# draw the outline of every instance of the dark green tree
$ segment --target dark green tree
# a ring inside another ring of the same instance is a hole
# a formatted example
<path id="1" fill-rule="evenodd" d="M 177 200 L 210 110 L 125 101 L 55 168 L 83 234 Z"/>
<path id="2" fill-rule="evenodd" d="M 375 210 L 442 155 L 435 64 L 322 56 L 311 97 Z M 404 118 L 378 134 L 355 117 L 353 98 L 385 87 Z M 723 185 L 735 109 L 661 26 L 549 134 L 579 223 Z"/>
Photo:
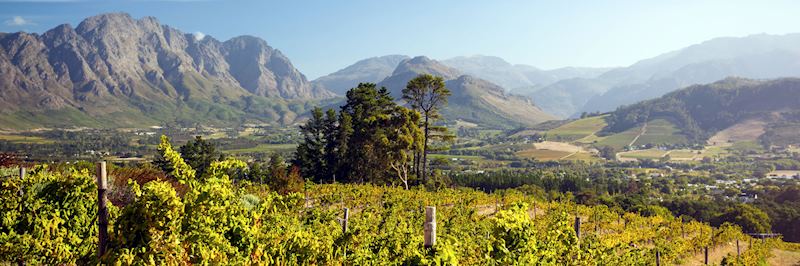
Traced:
<path id="1" fill-rule="evenodd" d="M 224 160 L 225 155 L 218 150 L 215 144 L 202 138 L 201 136 L 196 136 L 194 139 L 190 140 L 184 145 L 180 147 L 179 151 L 186 163 L 196 170 L 196 176 L 203 176 L 212 162 Z M 173 169 L 171 163 L 163 158 L 162 154 L 158 153 L 153 163 L 166 173 L 171 173 Z"/>
<path id="2" fill-rule="evenodd" d="M 339 127 L 337 123 L 337 112 L 333 109 L 328 109 L 322 124 L 324 135 L 324 139 L 325 143 L 324 148 L 324 172 L 322 176 L 322 180 L 329 180 L 333 181 L 337 172 L 339 171 L 340 163 L 338 150 L 342 141 L 346 141 L 346 139 L 340 139 L 339 132 Z"/>
<path id="3" fill-rule="evenodd" d="M 422 74 L 408 82 L 406 87 L 403 91 L 403 99 L 408 102 L 411 108 L 420 112 L 422 116 L 422 127 L 424 131 L 423 138 L 423 145 L 421 162 L 422 166 L 420 172 L 423 182 L 427 180 L 427 156 L 428 148 L 431 138 L 431 132 L 437 132 L 431 130 L 433 122 L 440 118 L 439 112 L 447 103 L 447 98 L 451 95 L 450 91 L 446 88 L 443 78 L 426 74 Z"/>
<path id="4" fill-rule="evenodd" d="M 753 233 L 767 233 L 771 231 L 770 218 L 765 212 L 757 208 L 747 204 L 737 204 L 737 205 L 730 207 L 720 216 L 716 219 L 718 224 L 725 222 L 730 222 L 739 225 L 744 232 Z"/>
<path id="5" fill-rule="evenodd" d="M 341 111 L 345 115 L 351 117 L 352 125 L 352 133 L 347 142 L 348 148 L 344 158 L 351 169 L 346 177 L 352 181 L 377 181 L 383 179 L 389 167 L 388 155 L 384 153 L 380 146 L 380 135 L 392 113 L 395 109 L 396 105 L 386 88 L 377 89 L 374 83 L 361 83 L 355 88 L 347 92 L 347 100 Z"/>
<path id="6" fill-rule="evenodd" d="M 421 150 L 422 138 L 422 132 L 418 126 L 421 115 L 417 112 L 397 105 L 391 117 L 386 125 L 381 137 L 381 143 L 385 151 L 385 153 L 389 155 L 390 165 L 397 175 L 399 180 L 403 183 L 405 189 L 409 189 L 409 172 L 410 164 L 413 163 L 413 154 Z"/>
<path id="7" fill-rule="evenodd" d="M 610 161 L 616 160 L 616 151 L 613 147 L 605 145 L 604 146 L 598 147 L 599 155 L 603 158 L 607 160 L 612 160 Z"/>
<path id="8" fill-rule="evenodd" d="M 333 176 L 334 182 L 337 176 L 343 178 L 347 177 L 351 168 L 346 162 L 347 155 L 349 151 L 349 140 L 353 133 L 352 117 L 348 114 L 340 111 L 338 119 L 339 123 L 338 124 L 336 135 L 336 154 L 335 154 L 337 162 L 335 175 Z"/>
<path id="9" fill-rule="evenodd" d="M 216 145 L 209 141 L 205 140 L 200 136 L 196 136 L 195 139 L 188 141 L 185 145 L 181 146 L 180 151 L 182 157 L 191 167 L 197 171 L 197 176 L 204 176 L 208 167 L 215 161 L 220 161 L 224 160 L 225 155 L 218 151 Z"/>
<path id="10" fill-rule="evenodd" d="M 300 167 L 300 171 L 303 176 L 309 177 L 316 182 L 320 181 L 325 177 L 326 165 L 325 155 L 326 137 L 325 120 L 322 108 L 316 107 L 311 111 L 311 117 L 305 125 L 299 126 L 303 136 L 303 140 L 297 147 L 294 157 L 293 164 Z"/>

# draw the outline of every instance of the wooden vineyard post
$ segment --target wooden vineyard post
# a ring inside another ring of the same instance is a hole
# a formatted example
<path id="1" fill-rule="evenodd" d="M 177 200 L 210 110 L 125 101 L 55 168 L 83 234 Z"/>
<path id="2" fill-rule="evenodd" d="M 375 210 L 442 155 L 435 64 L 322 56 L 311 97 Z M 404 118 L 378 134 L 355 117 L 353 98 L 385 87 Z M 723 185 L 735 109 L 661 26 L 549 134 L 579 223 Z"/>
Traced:
<path id="1" fill-rule="evenodd" d="M 21 166 L 19 168 L 19 175 L 20 181 L 24 181 L 26 173 L 26 168 Z M 19 191 L 18 190 L 18 195 L 19 195 L 21 199 L 24 195 L 23 189 L 21 184 Z M 19 207 L 20 208 L 20 212 L 22 213 L 23 207 L 23 203 L 25 203 L 21 201 L 21 203 Z"/>
<path id="2" fill-rule="evenodd" d="M 704 265 L 708 265 L 709 260 L 708 257 L 708 247 L 707 245 L 704 249 Z"/>
<path id="3" fill-rule="evenodd" d="M 576 216 L 575 220 L 574 227 L 576 234 L 577 238 L 579 238 L 580 240 L 581 235 L 581 231 L 580 233 L 581 227 L 581 218 Z"/>
<path id="4" fill-rule="evenodd" d="M 683 216 L 681 216 L 681 230 L 682 238 L 684 238 L 685 240 L 686 236 L 685 229 L 685 225 Z"/>
<path id="5" fill-rule="evenodd" d="M 660 251 L 658 250 L 656 250 L 655 256 L 656 262 L 656 266 L 660 266 Z"/>
<path id="6" fill-rule="evenodd" d="M 736 239 L 736 245 L 737 253 L 737 257 L 741 256 L 740 255 L 740 250 L 739 239 Z"/>
<path id="7" fill-rule="evenodd" d="M 342 223 L 342 233 L 344 234 L 346 233 L 348 229 L 349 217 L 349 208 L 343 208 L 344 213 L 344 217 Z"/>
<path id="8" fill-rule="evenodd" d="M 425 210 L 424 236 L 424 244 L 425 248 L 431 248 L 435 245 L 436 241 L 436 208 L 432 206 L 427 206 Z"/>
<path id="9" fill-rule="evenodd" d="M 683 238 L 685 239 L 686 237 L 685 228 L 684 224 L 681 224 L 682 239 Z"/>
<path id="10" fill-rule="evenodd" d="M 108 225 L 108 212 L 106 204 L 107 199 L 106 195 L 107 185 L 107 175 L 106 162 L 102 161 L 97 164 L 97 169 L 98 201 L 97 205 L 98 207 L 97 211 L 98 227 L 98 257 L 102 257 L 106 253 L 108 237 L 108 233 L 107 229 Z"/>
<path id="11" fill-rule="evenodd" d="M 19 210 L 20 213 L 24 213 L 24 208 L 23 210 L 24 204 L 24 199 L 22 198 L 24 195 L 23 189 L 21 184 L 19 191 L 18 192 L 18 193 L 20 197 L 20 201 Z M 21 182 L 23 182 L 25 178 L 26 172 L 26 168 L 21 166 L 19 168 L 19 177 Z M 26 264 L 23 258 L 19 258 L 17 262 L 17 265 L 21 266 Z"/>
<path id="12" fill-rule="evenodd" d="M 343 235 L 347 233 L 349 221 L 349 208 L 343 208 L 344 214 L 344 216 L 342 222 L 342 233 Z M 343 255 L 346 259 L 347 250 L 346 243 L 344 248 Z"/>

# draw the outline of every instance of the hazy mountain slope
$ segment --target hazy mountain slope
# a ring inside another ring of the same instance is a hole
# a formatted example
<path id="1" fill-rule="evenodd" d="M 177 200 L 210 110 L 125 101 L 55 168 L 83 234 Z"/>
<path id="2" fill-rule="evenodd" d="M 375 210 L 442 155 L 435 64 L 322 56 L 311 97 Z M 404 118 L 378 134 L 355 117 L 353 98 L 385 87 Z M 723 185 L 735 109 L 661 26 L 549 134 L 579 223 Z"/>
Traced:
<path id="1" fill-rule="evenodd" d="M 599 80 L 575 78 L 560 81 L 528 95 L 544 110 L 559 117 L 568 117 L 572 115 L 574 110 L 578 110 L 595 95 L 605 92 L 609 86 Z"/>
<path id="2" fill-rule="evenodd" d="M 169 121 L 229 123 L 241 119 L 289 122 L 305 107 L 292 103 L 293 108 L 287 108 L 289 103 L 332 97 L 332 93 L 324 89 L 314 88 L 280 51 L 274 49 L 261 39 L 248 36 L 237 37 L 225 42 L 220 42 L 210 37 L 200 39 L 165 25 L 161 25 L 155 18 L 147 17 L 137 20 L 124 13 L 100 15 L 88 18 L 74 28 L 67 24 L 59 26 L 40 35 L 21 32 L 0 35 L 0 111 L 4 128 L 51 126 L 140 126 Z M 60 119 L 44 119 L 55 116 Z"/>
<path id="3" fill-rule="evenodd" d="M 491 56 L 476 55 L 472 56 L 463 56 L 442 60 L 441 63 L 466 73 L 491 82 L 518 93 L 530 92 L 536 88 L 540 88 L 560 80 L 576 78 L 593 78 L 611 69 L 608 68 L 592 68 L 570 67 L 548 70 L 542 70 L 532 66 L 519 64 L 513 65 L 499 57 Z"/>
<path id="4" fill-rule="evenodd" d="M 797 63 L 800 59 L 800 34 L 774 35 L 761 34 L 738 38 L 718 38 L 638 62 L 628 67 L 611 70 L 582 84 L 593 88 L 576 88 L 571 84 L 558 84 L 566 81 L 557 82 L 530 95 L 539 102 L 559 101 L 548 97 L 554 95 L 572 99 L 570 104 L 542 106 L 546 111 L 556 114 L 577 114 L 583 111 L 609 111 L 623 104 L 631 104 L 641 100 L 652 98 L 688 85 L 709 82 L 729 76 L 739 76 L 751 78 L 774 78 L 798 75 Z M 584 95 L 588 91 L 595 91 L 590 95 Z"/>
<path id="5" fill-rule="evenodd" d="M 612 113 L 607 119 L 608 125 L 603 131 L 608 132 L 621 132 L 640 125 L 645 122 L 655 119 L 666 119 L 674 123 L 689 139 L 699 143 L 703 142 L 715 133 L 741 122 L 749 120 L 763 121 L 772 125 L 779 123 L 785 123 L 800 124 L 800 79 L 790 78 L 762 81 L 737 78 L 730 78 L 706 85 L 696 85 L 672 92 L 658 98 L 641 102 L 628 106 L 622 107 Z"/>
<path id="6" fill-rule="evenodd" d="M 390 77 L 388 77 L 377 85 L 389 88 L 395 98 L 399 98 L 402 94 L 402 90 L 408 81 L 419 74 L 424 73 L 441 76 L 446 80 L 446 86 L 451 90 L 452 94 L 448 101 L 448 105 L 442 112 L 446 120 L 461 120 L 475 123 L 485 126 L 501 128 L 508 128 L 523 125 L 533 125 L 553 118 L 553 116 L 544 112 L 532 103 L 529 98 L 506 94 L 503 88 L 484 80 L 467 75 L 463 75 L 458 71 L 426 57 L 416 57 L 401 62 Z"/>
<path id="7" fill-rule="evenodd" d="M 402 60 L 410 58 L 408 56 L 402 55 L 386 55 L 388 56 L 374 57 L 361 60 L 347 67 L 325 76 L 316 79 L 311 82 L 313 87 L 329 90 L 340 95 L 344 95 L 346 91 L 357 86 L 360 82 L 367 82 L 376 83 L 381 81 L 392 74 L 394 70 Z"/>
<path id="8" fill-rule="evenodd" d="M 441 63 L 467 74 L 487 80 L 508 89 L 531 86 L 542 83 L 551 83 L 553 78 L 543 73 L 539 76 L 531 76 L 536 80 L 532 80 L 513 65 L 498 57 L 476 55 L 474 56 L 463 56 L 442 60 Z M 526 72 L 540 73 L 542 71 L 531 66 Z"/>
<path id="9" fill-rule="evenodd" d="M 614 87 L 602 95 L 593 97 L 582 110 L 587 111 L 608 111 L 622 105 L 631 104 L 644 99 L 651 99 L 665 94 L 678 88 L 694 84 L 708 83 L 729 76 L 735 76 L 760 79 L 768 79 L 786 77 L 800 77 L 800 53 L 784 50 L 775 50 L 761 54 L 753 54 L 727 59 L 713 60 L 687 65 L 661 77 L 656 77 L 643 83 L 638 84 Z"/>

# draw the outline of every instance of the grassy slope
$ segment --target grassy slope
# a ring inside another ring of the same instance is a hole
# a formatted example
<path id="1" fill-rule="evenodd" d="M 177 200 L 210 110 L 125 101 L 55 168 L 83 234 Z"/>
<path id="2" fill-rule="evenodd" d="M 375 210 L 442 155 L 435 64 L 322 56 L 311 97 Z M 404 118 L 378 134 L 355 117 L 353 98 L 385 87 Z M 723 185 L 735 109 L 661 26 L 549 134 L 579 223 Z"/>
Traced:
<path id="1" fill-rule="evenodd" d="M 600 137 L 595 145 L 596 146 L 610 146 L 618 150 L 621 150 L 632 142 L 641 131 L 641 127 L 634 127 L 626 131 L 608 136 Z"/>
<path id="2" fill-rule="evenodd" d="M 235 154 L 243 153 L 264 152 L 288 151 L 294 150 L 297 145 L 295 144 L 260 144 L 254 147 L 242 149 L 225 150 L 224 152 Z"/>
<path id="3" fill-rule="evenodd" d="M 634 145 L 639 146 L 649 144 L 655 145 L 666 144 L 676 144 L 687 143 L 688 141 L 685 136 L 681 135 L 681 132 L 676 125 L 671 122 L 664 119 L 656 119 L 648 122 L 646 132 L 640 136 L 634 144 Z"/>
<path id="4" fill-rule="evenodd" d="M 573 141 L 588 137 L 599 131 L 606 126 L 605 117 L 607 116 L 597 116 L 576 120 L 549 131 L 547 131 L 548 139 L 556 141 Z"/>
<path id="5" fill-rule="evenodd" d="M 11 113 L 0 113 L 0 130 L 27 130 L 39 128 L 70 128 L 79 127 L 102 128 L 139 128 L 178 121 L 221 126 L 228 126 L 237 124 L 244 121 L 273 122 L 289 124 L 295 122 L 298 117 L 308 111 L 311 107 L 322 103 L 318 101 L 286 100 L 253 96 L 230 101 L 213 102 L 209 100 L 193 98 L 185 101 L 176 102 L 150 101 L 133 97 L 121 105 L 107 108 L 103 111 L 94 110 L 85 111 L 72 107 L 68 107 L 57 110 L 39 111 L 22 111 Z"/>

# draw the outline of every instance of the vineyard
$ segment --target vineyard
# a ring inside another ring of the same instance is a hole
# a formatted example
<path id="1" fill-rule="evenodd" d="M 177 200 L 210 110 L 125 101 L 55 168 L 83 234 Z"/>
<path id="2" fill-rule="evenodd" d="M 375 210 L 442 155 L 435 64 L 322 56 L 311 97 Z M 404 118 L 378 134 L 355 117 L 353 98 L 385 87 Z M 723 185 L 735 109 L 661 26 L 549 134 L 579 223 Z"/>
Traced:
<path id="1" fill-rule="evenodd" d="M 399 186 L 306 183 L 301 191 L 281 194 L 264 185 L 235 180 L 230 177 L 248 165 L 235 159 L 213 162 L 202 176 L 189 166 L 167 141 L 158 148 L 173 168 L 168 178 L 146 182 L 118 179 L 111 170 L 108 182 L 108 229 L 107 250 L 99 257 L 98 186 L 93 172 L 81 166 L 62 168 L 39 164 L 20 176 L 17 167 L 0 169 L 0 212 L 4 213 L 0 227 L 0 263 L 54 264 L 177 265 L 191 264 L 280 265 L 459 265 L 507 265 L 511 264 L 574 265 L 649 265 L 698 264 L 695 255 L 735 243 L 741 244 L 740 255 L 727 253 L 721 262 L 731 265 L 764 265 L 773 247 L 790 245 L 777 239 L 752 239 L 735 226 L 727 224 L 716 228 L 697 222 L 684 222 L 663 208 L 654 206 L 637 214 L 611 209 L 603 205 L 585 206 L 566 201 L 545 202 L 520 190 L 499 190 L 489 194 L 471 189 L 444 188 L 433 192 L 420 187 L 406 190 Z M 436 207 L 435 244 L 425 247 L 426 206 Z"/>

